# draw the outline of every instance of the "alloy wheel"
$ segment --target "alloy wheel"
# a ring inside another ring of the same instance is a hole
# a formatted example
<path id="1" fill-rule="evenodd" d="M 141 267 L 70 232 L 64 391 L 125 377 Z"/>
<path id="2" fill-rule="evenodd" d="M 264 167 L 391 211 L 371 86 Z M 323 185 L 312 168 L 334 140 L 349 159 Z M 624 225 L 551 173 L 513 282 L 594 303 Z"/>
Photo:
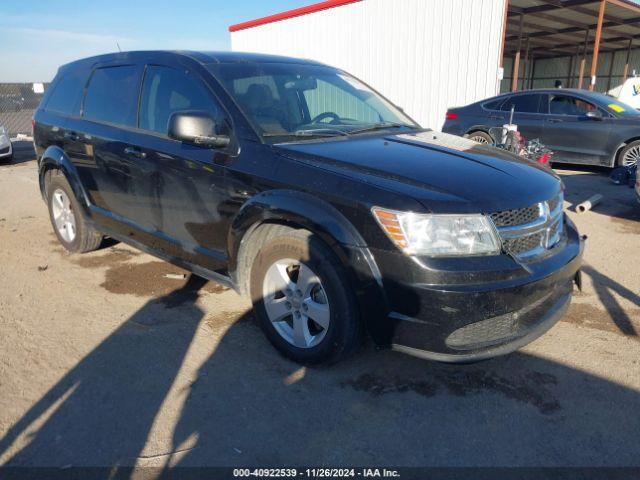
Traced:
<path id="1" fill-rule="evenodd" d="M 636 145 L 625 152 L 622 161 L 623 166 L 631 166 L 638 163 L 640 159 L 640 145 Z"/>
<path id="2" fill-rule="evenodd" d="M 72 243 L 76 236 L 76 220 L 69 197 L 63 190 L 58 188 L 53 193 L 51 202 L 53 217 L 56 229 L 65 242 Z"/>
<path id="3" fill-rule="evenodd" d="M 468 138 L 471 138 L 469 139 L 475 141 L 482 144 L 487 144 L 489 143 L 487 139 L 485 137 L 477 135 L 475 135 Z"/>
<path id="4" fill-rule="evenodd" d="M 289 259 L 281 259 L 272 264 L 268 269 L 263 280 L 263 302 L 268 317 L 277 333 L 290 344 L 299 348 L 311 348 L 316 346 L 325 338 L 330 322 L 330 307 L 325 290 L 320 279 L 311 269 L 308 265 L 297 260 Z"/>

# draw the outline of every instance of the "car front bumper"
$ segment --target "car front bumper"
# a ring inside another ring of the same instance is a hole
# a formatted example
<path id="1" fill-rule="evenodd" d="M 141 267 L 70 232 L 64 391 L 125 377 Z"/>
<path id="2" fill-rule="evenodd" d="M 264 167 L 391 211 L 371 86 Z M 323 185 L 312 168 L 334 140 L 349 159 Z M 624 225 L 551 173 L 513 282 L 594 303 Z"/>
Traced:
<path id="1" fill-rule="evenodd" d="M 10 142 L 6 143 L 0 142 L 0 159 L 3 158 L 8 157 L 12 155 L 12 147 Z"/>
<path id="2" fill-rule="evenodd" d="M 564 314 L 570 303 L 574 282 L 580 284 L 580 269 L 584 244 L 573 224 L 567 219 L 563 239 L 544 259 L 529 263 L 521 263 L 505 255 L 499 257 L 467 259 L 470 265 L 465 266 L 465 259 L 444 260 L 426 265 L 395 252 L 373 252 L 381 271 L 389 309 L 385 326 L 389 345 L 396 350 L 430 359 L 447 362 L 472 362 L 509 353 L 529 343 L 552 327 Z"/>

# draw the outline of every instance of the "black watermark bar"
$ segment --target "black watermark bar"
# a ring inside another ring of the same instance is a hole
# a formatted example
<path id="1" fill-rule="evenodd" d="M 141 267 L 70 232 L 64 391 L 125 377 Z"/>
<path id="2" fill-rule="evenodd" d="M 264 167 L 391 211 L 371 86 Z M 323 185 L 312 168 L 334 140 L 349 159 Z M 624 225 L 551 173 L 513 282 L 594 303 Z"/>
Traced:
<path id="1" fill-rule="evenodd" d="M 506 468 L 436 467 L 313 467 L 309 466 L 297 467 L 183 467 L 166 468 L 146 467 L 71 467 L 65 468 L 0 466 L 0 480 L 142 480 L 169 479 L 185 480 L 251 479 L 269 479 L 273 478 L 294 479 L 377 478 L 412 480 L 568 480 L 617 480 L 640 479 L 640 467 L 583 467 L 541 468 L 517 467 Z"/>

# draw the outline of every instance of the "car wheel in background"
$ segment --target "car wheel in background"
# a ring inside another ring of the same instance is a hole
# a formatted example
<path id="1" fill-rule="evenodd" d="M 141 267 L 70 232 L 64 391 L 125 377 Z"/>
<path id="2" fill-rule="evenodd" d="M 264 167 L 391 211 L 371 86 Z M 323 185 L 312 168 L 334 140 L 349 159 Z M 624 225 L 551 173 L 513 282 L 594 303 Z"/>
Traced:
<path id="1" fill-rule="evenodd" d="M 465 137 L 482 144 L 493 144 L 493 139 L 488 133 L 481 131 L 475 131 L 465 135 Z"/>
<path id="2" fill-rule="evenodd" d="M 58 170 L 52 170 L 49 175 L 49 179 L 46 190 L 48 207 L 53 228 L 58 239 L 65 249 L 71 252 L 83 253 L 97 249 L 102 241 L 102 235 L 86 222 L 80 206 L 69 184 L 63 174 Z"/>
<path id="3" fill-rule="evenodd" d="M 332 363 L 352 353 L 359 346 L 360 335 L 357 305 L 354 292 L 346 279 L 348 275 L 336 256 L 327 245 L 310 232 L 283 227 L 276 227 L 257 254 L 250 271 L 250 290 L 255 312 L 262 328 L 273 345 L 285 356 L 297 362 L 305 364 Z"/>
<path id="4" fill-rule="evenodd" d="M 618 156 L 617 161 L 618 166 L 630 166 L 636 164 L 640 159 L 640 141 L 634 141 L 625 146 L 620 152 Z"/>

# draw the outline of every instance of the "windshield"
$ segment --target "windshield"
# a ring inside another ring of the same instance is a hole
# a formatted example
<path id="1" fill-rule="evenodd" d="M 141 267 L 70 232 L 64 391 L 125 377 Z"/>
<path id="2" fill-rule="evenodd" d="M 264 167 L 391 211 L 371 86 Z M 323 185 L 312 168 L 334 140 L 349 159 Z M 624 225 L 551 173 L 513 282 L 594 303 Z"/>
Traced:
<path id="1" fill-rule="evenodd" d="M 267 141 L 275 142 L 294 141 L 303 138 L 313 138 L 355 135 L 371 131 L 391 129 L 415 129 L 419 127 L 396 107 L 357 79 L 339 70 L 323 66 L 288 63 L 240 64 L 211 64 L 208 67 L 233 98 L 259 134 Z"/>
<path id="2" fill-rule="evenodd" d="M 640 112 L 633 107 L 625 103 L 621 102 L 615 98 L 606 94 L 598 93 L 591 94 L 600 102 L 605 105 L 610 110 L 611 110 L 620 116 L 627 117 L 635 117 L 640 116 Z"/>

